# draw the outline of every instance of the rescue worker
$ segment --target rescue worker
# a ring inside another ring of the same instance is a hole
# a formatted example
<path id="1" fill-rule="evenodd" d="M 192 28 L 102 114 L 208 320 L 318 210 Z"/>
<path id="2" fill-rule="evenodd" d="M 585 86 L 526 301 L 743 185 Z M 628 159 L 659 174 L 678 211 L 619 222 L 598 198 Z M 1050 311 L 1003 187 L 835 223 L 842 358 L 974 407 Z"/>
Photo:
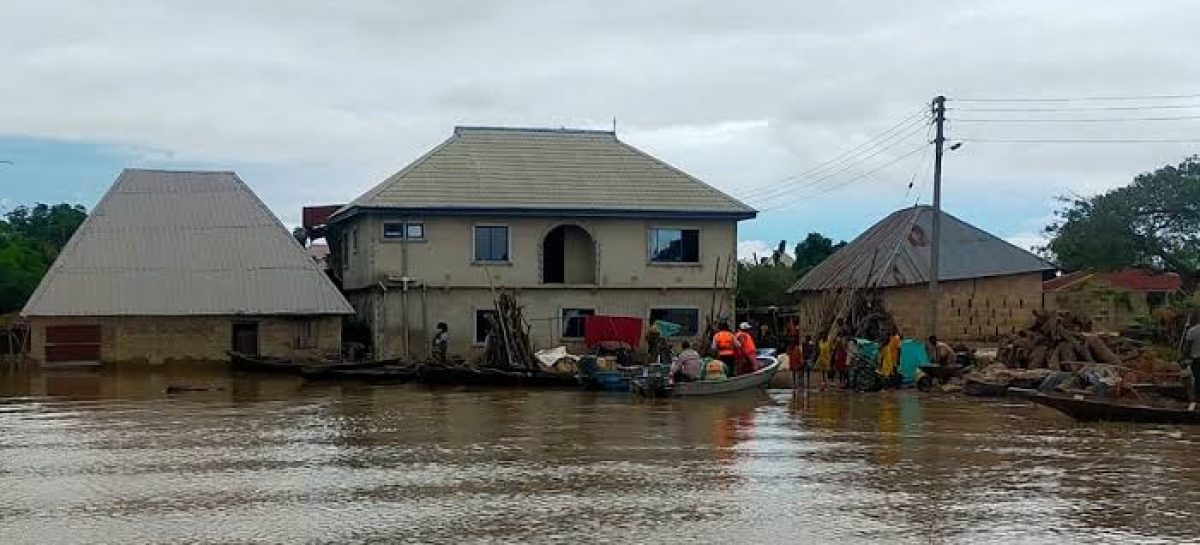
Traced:
<path id="1" fill-rule="evenodd" d="M 754 373 L 757 360 L 757 349 L 755 341 L 751 333 L 752 329 L 751 323 L 744 322 L 739 325 L 739 330 L 735 337 L 738 347 L 735 375 Z"/>
<path id="2" fill-rule="evenodd" d="M 711 345 L 711 348 L 716 355 L 718 360 L 724 363 L 726 367 L 726 375 L 732 374 L 735 368 L 736 362 L 736 355 L 740 347 L 737 339 L 731 331 L 727 322 L 721 322 L 718 326 L 718 331 L 714 334 Z"/>

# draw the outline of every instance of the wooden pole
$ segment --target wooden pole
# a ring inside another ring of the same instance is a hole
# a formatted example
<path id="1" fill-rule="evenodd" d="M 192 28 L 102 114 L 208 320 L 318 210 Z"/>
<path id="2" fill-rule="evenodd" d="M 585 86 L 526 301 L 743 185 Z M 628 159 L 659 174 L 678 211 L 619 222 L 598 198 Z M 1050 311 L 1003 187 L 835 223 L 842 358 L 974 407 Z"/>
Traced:
<path id="1" fill-rule="evenodd" d="M 929 318 L 929 327 L 928 336 L 936 335 L 938 328 L 938 313 L 940 262 L 942 162 L 943 157 L 945 110 L 945 97 L 939 95 L 933 99 L 932 104 L 936 133 L 934 144 L 935 148 L 934 171 L 934 184 L 932 230 L 930 245 Z"/>

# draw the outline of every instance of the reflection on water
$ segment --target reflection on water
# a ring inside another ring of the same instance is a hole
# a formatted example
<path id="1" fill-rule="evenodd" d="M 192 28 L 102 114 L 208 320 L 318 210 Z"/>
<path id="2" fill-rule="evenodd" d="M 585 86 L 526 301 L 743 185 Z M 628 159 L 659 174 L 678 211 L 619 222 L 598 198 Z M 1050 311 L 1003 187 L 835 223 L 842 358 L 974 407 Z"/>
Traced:
<path id="1" fill-rule="evenodd" d="M 0 370 L 0 535 L 5 543 L 228 541 L 295 542 L 401 541 L 430 542 L 520 541 L 797 543 L 812 542 L 1079 542 L 1193 539 L 1200 529 L 1200 470 L 1197 429 L 1075 424 L 1052 412 L 1015 402 L 986 402 L 905 392 L 864 395 L 779 391 L 716 400 L 636 401 L 624 396 L 565 391 L 487 390 L 307 383 L 294 377 L 231 376 L 223 367 L 52 371 Z M 168 386 L 206 387 L 207 391 L 167 393 Z"/>

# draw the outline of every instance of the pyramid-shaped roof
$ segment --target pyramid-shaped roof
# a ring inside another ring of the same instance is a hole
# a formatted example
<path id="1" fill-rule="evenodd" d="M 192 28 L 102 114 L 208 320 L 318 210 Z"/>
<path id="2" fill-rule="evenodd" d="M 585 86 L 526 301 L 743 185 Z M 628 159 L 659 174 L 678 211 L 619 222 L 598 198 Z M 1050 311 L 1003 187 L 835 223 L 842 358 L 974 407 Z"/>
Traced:
<path id="1" fill-rule="evenodd" d="M 870 286 L 886 287 L 929 283 L 930 245 L 933 211 L 931 206 L 915 206 L 891 214 L 814 268 L 790 288 L 789 292 L 814 291 L 843 288 L 860 288 Z M 1054 266 L 1033 254 L 942 211 L 939 279 L 947 281 L 1051 270 Z"/>
<path id="2" fill-rule="evenodd" d="M 449 139 L 361 196 L 335 214 L 334 221 L 362 209 L 384 209 L 447 213 L 551 213 L 556 215 L 641 216 L 658 214 L 747 220 L 757 213 L 751 208 L 703 182 L 623 142 L 611 131 L 477 127 L 457 127 Z"/>
<path id="3" fill-rule="evenodd" d="M 205 172 L 125 169 L 66 245 L 22 311 L 23 316 L 287 315 L 350 314 L 354 310 L 312 259 L 256 195 L 232 172 Z"/>

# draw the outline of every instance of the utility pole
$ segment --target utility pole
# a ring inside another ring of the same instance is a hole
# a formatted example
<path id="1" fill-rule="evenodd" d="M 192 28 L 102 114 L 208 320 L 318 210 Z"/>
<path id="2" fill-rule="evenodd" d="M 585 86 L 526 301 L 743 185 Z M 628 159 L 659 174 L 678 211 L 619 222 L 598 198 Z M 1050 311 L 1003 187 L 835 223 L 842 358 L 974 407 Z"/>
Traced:
<path id="1" fill-rule="evenodd" d="M 939 294 L 941 226 L 941 190 L 943 147 L 945 139 L 944 134 L 945 110 L 945 97 L 940 95 L 932 100 L 932 111 L 936 128 L 936 135 L 934 140 L 935 152 L 933 177 L 934 183 L 932 229 L 930 244 L 930 270 L 929 293 L 929 330 L 928 335 L 937 335 Z"/>

